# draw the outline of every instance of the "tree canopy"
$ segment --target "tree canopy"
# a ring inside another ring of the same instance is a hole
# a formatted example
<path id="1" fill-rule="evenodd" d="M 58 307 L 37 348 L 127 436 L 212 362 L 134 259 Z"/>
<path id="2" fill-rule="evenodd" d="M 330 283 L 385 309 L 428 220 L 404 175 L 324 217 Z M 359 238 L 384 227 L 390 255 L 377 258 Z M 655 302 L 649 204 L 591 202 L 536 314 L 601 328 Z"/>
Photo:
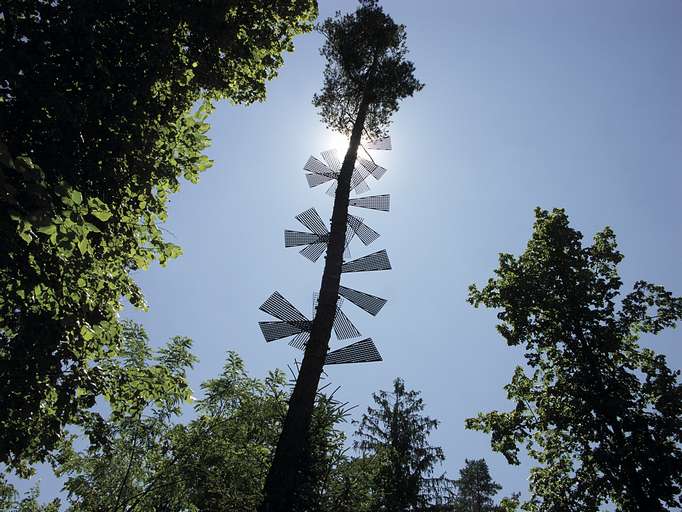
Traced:
<path id="1" fill-rule="evenodd" d="M 221 374 L 202 383 L 203 396 L 195 402 L 196 418 L 182 424 L 180 406 L 184 397 L 170 391 L 162 402 L 147 401 L 142 409 L 134 413 L 108 416 L 103 428 L 108 434 L 108 441 L 77 450 L 70 445 L 65 446 L 58 459 L 57 472 L 64 477 L 70 512 L 142 512 L 150 510 L 179 511 L 216 511 L 252 512 L 261 500 L 264 482 L 286 410 L 290 387 L 283 372 L 275 369 L 261 379 L 249 375 L 241 358 L 235 352 L 229 352 Z M 337 511 L 336 503 L 344 503 L 343 489 L 334 485 L 337 464 L 346 460 L 344 446 L 345 436 L 337 427 L 345 418 L 345 408 L 329 394 L 320 393 L 316 402 L 310 451 L 306 454 L 308 471 L 304 485 L 299 488 L 294 512 L 313 511 Z M 174 338 L 162 352 L 164 366 L 170 374 L 183 372 L 192 361 L 187 352 L 181 352 L 180 357 L 167 356 L 177 352 L 177 342 Z M 145 339 L 136 341 L 129 351 L 136 367 L 145 368 L 150 350 Z"/>
<path id="2" fill-rule="evenodd" d="M 239 355 L 229 351 L 220 375 L 202 382 L 200 398 L 192 397 L 184 379 L 195 361 L 188 338 L 174 337 L 158 350 L 153 350 L 143 327 L 126 321 L 118 366 L 138 379 L 129 382 L 123 402 L 135 401 L 136 409 L 121 409 L 112 405 L 107 414 L 92 417 L 84 432 L 72 431 L 51 461 L 56 474 L 62 479 L 66 496 L 41 504 L 37 485 L 21 496 L 0 473 L 0 512 L 144 512 L 151 510 L 174 512 L 226 510 L 236 512 L 253 512 L 262 499 L 263 486 L 282 425 L 292 386 L 282 371 L 273 370 L 260 379 L 249 375 Z M 375 396 L 375 406 L 368 409 L 353 438 L 356 451 L 350 451 L 347 436 L 340 428 L 351 408 L 336 399 L 327 382 L 317 395 L 304 467 L 290 510 L 294 512 L 480 511 L 453 499 L 452 483 L 460 486 L 456 499 L 474 495 L 482 487 L 484 495 L 493 483 L 484 467 L 487 478 L 479 479 L 479 472 L 463 471 L 457 483 L 435 474 L 436 466 L 444 461 L 442 450 L 429 444 L 428 437 L 438 422 L 422 414 L 424 406 L 417 391 L 407 390 L 398 378 L 391 394 L 380 390 Z M 183 403 L 194 401 L 194 418 L 183 417 Z M 493 511 L 516 510 L 497 506 Z M 172 376 L 172 382 L 164 381 L 164 376 Z"/>
<path id="3" fill-rule="evenodd" d="M 314 96 L 313 104 L 319 108 L 321 118 L 329 128 L 350 135 L 364 97 L 370 105 L 364 123 L 364 131 L 369 138 L 376 138 L 384 133 L 392 116 L 399 108 L 399 100 L 412 95 L 424 87 L 414 76 L 414 64 L 405 58 L 408 54 L 405 26 L 395 23 L 391 17 L 385 14 L 376 0 L 360 0 L 360 6 L 355 12 L 343 15 L 339 13 L 318 25 L 318 29 L 324 36 L 326 40 L 319 53 L 326 58 L 322 91 Z"/>
<path id="4" fill-rule="evenodd" d="M 454 512 L 502 512 L 508 509 L 504 506 L 495 505 L 494 500 L 495 496 L 503 487 L 492 479 L 485 459 L 465 459 L 465 466 L 459 471 L 459 478 L 453 482 L 455 493 L 452 503 Z M 516 495 L 511 498 L 506 498 L 505 504 L 514 502 Z"/>
<path id="5" fill-rule="evenodd" d="M 378 465 L 373 478 L 373 503 L 369 510 L 376 511 L 394 511 L 399 512 L 423 509 L 440 500 L 444 495 L 443 488 L 449 484 L 444 476 L 434 476 L 439 464 L 445 459 L 442 449 L 429 443 L 429 435 L 438 425 L 438 421 L 423 414 L 424 404 L 419 392 L 407 389 L 402 378 L 394 380 L 392 392 L 380 391 L 372 395 L 375 405 L 368 407 L 367 412 L 363 415 L 356 434 L 355 448 L 365 457 L 373 458 Z"/>
<path id="6" fill-rule="evenodd" d="M 472 284 L 469 299 L 470 303 L 500 309 L 498 330 L 510 346 L 521 346 L 525 349 L 526 367 L 517 367 L 510 383 L 505 388 L 515 407 L 509 412 L 492 411 L 467 421 L 468 427 L 491 433 L 493 449 L 504 454 L 510 463 L 519 464 L 518 452 L 522 446 L 540 464 L 532 469 L 530 479 L 531 500 L 524 507 L 530 511 L 579 510 L 583 512 L 596 511 L 608 501 L 624 512 L 665 510 L 681 505 L 682 471 L 682 386 L 679 381 L 680 372 L 669 369 L 664 356 L 638 344 L 642 334 L 657 334 L 682 319 L 682 300 L 659 286 L 641 280 L 617 303 L 622 285 L 617 266 L 622 260 L 613 231 L 608 227 L 595 235 L 592 245 L 583 246 L 581 233 L 570 227 L 568 217 L 562 208 L 549 212 L 537 208 L 533 234 L 522 255 L 501 254 L 496 274 L 481 290 Z"/>
<path id="7" fill-rule="evenodd" d="M 61 437 L 65 424 L 81 421 L 79 412 L 93 405 L 97 396 L 107 392 L 107 379 L 99 362 L 118 354 L 118 314 L 123 296 L 135 306 L 144 307 L 143 296 L 129 273 L 179 255 L 181 248 L 164 240 L 162 231 L 169 195 L 178 190 L 181 179 L 194 182 L 211 163 L 202 151 L 209 145 L 207 120 L 212 100 L 225 99 L 235 103 L 248 103 L 265 98 L 265 83 L 276 75 L 284 51 L 292 50 L 292 37 L 311 28 L 316 12 L 315 0 L 205 1 L 182 3 L 156 1 L 8 0 L 0 9 L 0 300 L 0 461 L 13 464 L 44 459 Z"/>

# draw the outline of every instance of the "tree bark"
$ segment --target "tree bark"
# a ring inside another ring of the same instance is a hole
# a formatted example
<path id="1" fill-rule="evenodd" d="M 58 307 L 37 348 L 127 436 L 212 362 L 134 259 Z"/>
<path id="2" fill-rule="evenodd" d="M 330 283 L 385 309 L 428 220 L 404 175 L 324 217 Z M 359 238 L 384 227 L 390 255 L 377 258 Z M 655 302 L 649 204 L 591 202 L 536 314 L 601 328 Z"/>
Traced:
<path id="1" fill-rule="evenodd" d="M 368 96 L 364 94 L 354 123 L 350 141 L 338 179 L 331 222 L 331 228 L 316 314 L 313 321 L 310 339 L 307 344 L 297 380 L 289 402 L 289 406 L 275 453 L 274 459 L 265 484 L 264 499 L 259 510 L 263 512 L 289 512 L 293 509 L 301 466 L 307 447 L 309 430 L 316 395 L 327 352 L 337 305 L 347 226 L 350 185 L 369 104 Z"/>

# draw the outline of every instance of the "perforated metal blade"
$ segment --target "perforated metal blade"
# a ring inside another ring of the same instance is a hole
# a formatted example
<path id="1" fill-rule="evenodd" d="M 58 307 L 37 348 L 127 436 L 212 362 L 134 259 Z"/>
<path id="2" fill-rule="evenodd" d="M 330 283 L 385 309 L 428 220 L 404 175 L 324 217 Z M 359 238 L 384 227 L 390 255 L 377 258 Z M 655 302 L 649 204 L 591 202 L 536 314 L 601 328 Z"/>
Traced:
<path id="1" fill-rule="evenodd" d="M 309 208 L 309 209 L 299 214 L 295 217 L 298 221 L 310 230 L 311 232 L 321 236 L 330 234 L 317 211 L 313 208 Z"/>
<path id="2" fill-rule="evenodd" d="M 368 174 L 370 174 L 377 180 L 381 179 L 381 177 L 388 171 L 383 167 L 378 165 L 372 161 L 359 156 L 358 161 L 361 166 L 367 170 Z"/>
<path id="3" fill-rule="evenodd" d="M 304 232 L 289 230 L 285 230 L 284 234 L 285 244 L 286 248 L 304 245 L 308 245 L 320 242 L 320 236 L 314 233 Z"/>
<path id="4" fill-rule="evenodd" d="M 310 322 L 301 312 L 282 296 L 279 292 L 275 291 L 260 307 L 259 309 L 272 316 L 296 326 L 296 322 Z"/>
<path id="5" fill-rule="evenodd" d="M 310 332 L 302 332 L 295 336 L 289 343 L 289 345 L 300 350 L 304 350 L 307 344 L 310 339 Z"/>
<path id="6" fill-rule="evenodd" d="M 338 153 L 335 149 L 329 149 L 331 150 L 323 151 L 321 154 L 324 160 L 327 164 L 330 170 L 335 172 L 339 172 L 341 170 L 342 164 L 339 158 Z"/>
<path id="7" fill-rule="evenodd" d="M 320 185 L 320 184 L 328 182 L 334 179 L 330 177 L 316 174 L 306 174 L 307 181 L 310 188 L 313 188 Z"/>
<path id="8" fill-rule="evenodd" d="M 390 135 L 385 137 L 380 138 L 364 143 L 364 148 L 372 150 L 392 150 Z"/>
<path id="9" fill-rule="evenodd" d="M 379 195 L 360 197 L 349 199 L 349 205 L 352 206 L 388 212 L 390 209 L 390 195 L 386 194 L 384 195 Z"/>
<path id="10" fill-rule="evenodd" d="M 355 230 L 351 228 L 346 230 L 346 238 L 344 244 L 344 248 L 343 259 L 346 260 L 350 259 L 351 257 L 350 245 L 352 240 L 356 234 Z"/>
<path id="11" fill-rule="evenodd" d="M 316 243 L 309 245 L 298 252 L 300 254 L 312 262 L 316 262 L 325 251 L 327 247 L 327 243 L 326 242 L 322 243 Z"/>
<path id="12" fill-rule="evenodd" d="M 331 197 L 334 197 L 338 186 L 338 184 L 335 180 L 329 187 L 326 191 L 325 193 Z"/>
<path id="13" fill-rule="evenodd" d="M 310 322 L 305 323 L 303 322 L 292 323 L 283 321 L 264 321 L 259 322 L 259 326 L 266 341 L 267 342 L 289 337 L 310 329 Z"/>
<path id="14" fill-rule="evenodd" d="M 374 241 L 381 236 L 377 232 L 370 228 L 364 223 L 362 219 L 349 214 L 348 217 L 348 225 L 355 233 L 362 242 L 366 246 L 370 244 Z"/>
<path id="15" fill-rule="evenodd" d="M 390 270 L 391 266 L 387 254 L 386 250 L 382 250 L 363 257 L 347 262 L 342 265 L 342 273 L 371 271 Z"/>
<path id="16" fill-rule="evenodd" d="M 326 176 L 330 176 L 333 178 L 337 173 L 335 172 L 322 162 L 313 156 L 310 156 L 308 160 L 304 166 L 304 170 L 318 175 Z"/>
<path id="17" fill-rule="evenodd" d="M 352 339 L 361 336 L 361 334 L 339 307 L 337 307 L 333 326 L 335 334 L 338 340 Z"/>
<path id="18" fill-rule="evenodd" d="M 368 362 L 374 362 L 383 361 L 379 353 L 371 338 L 356 342 L 340 349 L 329 352 L 326 356 L 325 365 L 338 364 L 344 364 Z"/>
<path id="19" fill-rule="evenodd" d="M 339 286 L 339 294 L 347 299 L 354 304 L 373 316 L 376 316 L 386 303 L 387 300 L 379 297 L 342 286 Z"/>

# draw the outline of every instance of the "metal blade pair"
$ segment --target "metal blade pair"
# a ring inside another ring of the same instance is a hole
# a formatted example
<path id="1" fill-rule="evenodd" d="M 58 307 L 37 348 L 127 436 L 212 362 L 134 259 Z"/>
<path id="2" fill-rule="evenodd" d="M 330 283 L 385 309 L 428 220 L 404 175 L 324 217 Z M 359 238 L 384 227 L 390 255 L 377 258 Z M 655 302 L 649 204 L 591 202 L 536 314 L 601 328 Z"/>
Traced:
<path id="1" fill-rule="evenodd" d="M 281 320 L 273 322 L 259 322 L 260 327 L 267 342 L 283 338 L 295 336 L 288 344 L 304 351 L 306 345 L 310 338 L 312 323 L 294 306 L 278 292 L 274 292 L 261 306 L 261 310 Z M 372 340 L 369 338 L 330 352 L 326 356 L 325 364 L 343 364 L 361 362 L 381 361 L 382 359 Z M 369 312 L 376 311 L 370 314 L 376 314 L 386 301 L 381 298 L 343 287 L 339 291 L 350 300 Z M 338 340 L 361 336 L 359 332 L 337 304 L 337 311 L 334 323 L 334 330 Z M 373 304 L 368 310 L 361 306 L 367 303 Z M 318 299 L 314 295 L 314 305 Z"/>
<path id="2" fill-rule="evenodd" d="M 327 182 L 333 181 L 326 193 L 331 196 L 335 195 L 339 175 L 342 165 L 336 150 L 332 149 L 321 153 L 325 163 L 312 156 L 308 160 L 304 166 L 304 170 L 309 172 L 306 175 L 309 187 L 313 188 Z M 367 176 L 371 175 L 378 180 L 385 174 L 386 169 L 369 160 L 362 158 L 358 158 L 355 165 L 351 179 L 350 190 L 357 194 L 361 194 L 369 191 L 369 187 L 366 183 Z"/>
<path id="3" fill-rule="evenodd" d="M 390 208 L 390 194 L 385 194 L 383 195 L 369 196 L 353 198 L 349 199 L 349 205 L 352 206 L 388 212 Z"/>
<path id="4" fill-rule="evenodd" d="M 326 249 L 329 241 L 330 233 L 318 213 L 313 207 L 294 217 L 311 231 L 305 232 L 289 230 L 285 230 L 285 247 L 290 247 L 306 245 L 299 253 L 315 263 Z M 377 239 L 380 235 L 375 231 L 364 224 L 363 219 L 349 214 L 348 219 L 348 226 L 344 248 L 345 252 L 344 256 L 346 259 L 350 258 L 349 246 L 353 237 L 357 235 L 364 245 L 368 245 Z"/>
<path id="5" fill-rule="evenodd" d="M 258 308 L 272 316 L 279 319 L 278 321 L 264 321 L 258 322 L 266 342 L 295 336 L 290 345 L 303 349 L 309 338 L 312 327 L 312 322 L 278 292 L 276 291 Z M 337 303 L 337 307 L 333 327 L 336 337 L 340 340 L 356 338 L 362 335 L 341 310 L 341 303 Z M 313 302 L 316 304 L 316 297 Z"/>

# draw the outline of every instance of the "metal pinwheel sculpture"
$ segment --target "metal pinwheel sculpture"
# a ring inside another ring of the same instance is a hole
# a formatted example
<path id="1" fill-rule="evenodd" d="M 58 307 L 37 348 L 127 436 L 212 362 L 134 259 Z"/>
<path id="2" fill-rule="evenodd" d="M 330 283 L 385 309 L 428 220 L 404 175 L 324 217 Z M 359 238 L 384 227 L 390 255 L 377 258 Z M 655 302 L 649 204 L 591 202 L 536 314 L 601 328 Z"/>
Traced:
<path id="1" fill-rule="evenodd" d="M 258 323 L 266 342 L 290 338 L 289 345 L 303 350 L 310 339 L 313 321 L 309 319 L 278 292 L 274 292 L 259 308 L 278 320 L 262 321 Z M 365 224 L 362 218 L 348 214 L 344 261 L 340 272 L 345 273 L 390 270 L 391 266 L 386 250 L 381 250 L 350 261 L 349 245 L 355 236 L 367 247 L 381 235 Z M 315 208 L 310 208 L 294 217 L 309 231 L 284 230 L 285 247 L 302 247 L 300 254 L 315 263 L 325 251 L 331 234 Z M 345 299 L 375 317 L 386 303 L 385 299 L 341 285 L 333 327 L 337 340 L 346 340 L 361 337 L 360 332 L 340 308 Z M 332 182 L 326 194 L 334 196 L 341 165 L 336 150 L 329 150 L 321 153 L 323 161 L 311 156 L 304 167 L 308 184 L 312 188 L 327 182 Z M 386 169 L 376 164 L 366 150 L 391 150 L 391 142 L 389 137 L 368 142 L 363 145 L 369 158 L 357 158 L 351 181 L 351 190 L 360 195 L 370 190 L 366 182 L 370 175 L 377 181 L 386 173 Z M 327 352 L 325 365 L 381 361 L 381 357 L 371 337 L 352 343 L 342 348 Z M 390 196 L 386 194 L 349 198 L 349 206 L 387 212 L 390 208 Z M 314 295 L 313 304 L 313 319 L 315 315 L 317 299 Z"/>

